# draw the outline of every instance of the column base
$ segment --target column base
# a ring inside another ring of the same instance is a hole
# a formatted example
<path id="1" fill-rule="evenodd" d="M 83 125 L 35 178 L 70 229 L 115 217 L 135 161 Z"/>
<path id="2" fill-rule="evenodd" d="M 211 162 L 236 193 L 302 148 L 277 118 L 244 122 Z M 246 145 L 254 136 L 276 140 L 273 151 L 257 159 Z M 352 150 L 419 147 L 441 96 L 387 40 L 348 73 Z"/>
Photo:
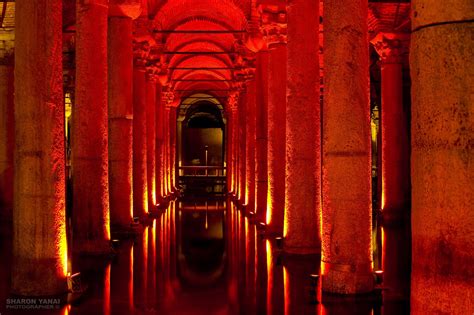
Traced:
<path id="1" fill-rule="evenodd" d="M 371 271 L 371 267 L 367 265 L 358 267 L 352 265 L 334 264 L 321 262 L 322 265 L 321 272 L 322 290 L 325 292 L 339 294 L 360 294 L 369 293 L 373 291 L 375 283 L 374 276 Z"/>
<path id="2" fill-rule="evenodd" d="M 283 244 L 283 251 L 288 255 L 320 255 L 321 253 L 321 248 L 317 246 L 303 247 L 298 247 L 289 245 L 285 245 L 285 241 Z"/>
<path id="3" fill-rule="evenodd" d="M 73 246 L 73 254 L 80 256 L 111 256 L 115 254 L 115 252 L 112 247 L 110 240 L 75 240 Z"/>
<path id="4" fill-rule="evenodd" d="M 133 238 L 135 235 L 140 234 L 143 232 L 143 227 L 139 224 L 133 223 L 128 224 L 130 225 L 115 225 L 111 226 L 111 233 L 114 239 L 115 238 L 122 239 Z"/>
<path id="5" fill-rule="evenodd" d="M 54 259 L 37 259 L 13 258 L 14 263 L 12 267 L 12 286 L 11 293 L 15 295 L 24 296 L 57 296 L 68 292 L 66 275 L 57 275 L 62 272 L 51 266 L 56 266 L 58 260 Z"/>

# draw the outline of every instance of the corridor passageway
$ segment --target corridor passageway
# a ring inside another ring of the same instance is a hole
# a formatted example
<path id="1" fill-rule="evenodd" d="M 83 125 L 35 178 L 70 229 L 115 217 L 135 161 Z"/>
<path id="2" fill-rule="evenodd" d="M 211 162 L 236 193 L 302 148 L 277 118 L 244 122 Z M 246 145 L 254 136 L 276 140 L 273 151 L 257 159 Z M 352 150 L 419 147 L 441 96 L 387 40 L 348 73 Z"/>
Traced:
<path id="1" fill-rule="evenodd" d="M 0 313 L 119 314 L 469 314 L 474 312 L 474 266 L 473 166 L 473 41 L 474 2 L 465 0 L 197 0 L 0 0 L 0 258 Z"/>

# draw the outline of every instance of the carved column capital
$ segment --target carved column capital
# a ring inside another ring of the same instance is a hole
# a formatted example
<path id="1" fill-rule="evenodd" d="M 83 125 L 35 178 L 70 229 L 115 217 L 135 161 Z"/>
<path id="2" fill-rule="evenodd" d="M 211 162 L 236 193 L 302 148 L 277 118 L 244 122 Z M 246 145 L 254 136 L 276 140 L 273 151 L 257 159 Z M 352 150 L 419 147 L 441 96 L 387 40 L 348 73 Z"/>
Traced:
<path id="1" fill-rule="evenodd" d="M 227 101 L 228 107 L 230 111 L 236 111 L 238 107 L 238 103 L 240 95 L 240 92 L 237 90 L 233 90 L 229 95 Z"/>
<path id="2" fill-rule="evenodd" d="M 408 54 L 408 50 L 410 38 L 410 34 L 394 33 L 379 33 L 370 41 L 379 55 L 380 56 L 380 60 L 383 64 L 398 63 L 403 63 L 405 58 Z"/>
<path id="3" fill-rule="evenodd" d="M 283 44 L 287 44 L 287 16 L 286 7 L 273 6 L 267 5 L 261 5 L 259 9 L 261 13 L 261 20 L 260 29 L 263 35 L 263 38 L 266 43 L 268 48 L 271 49 L 274 45 Z"/>
<path id="4" fill-rule="evenodd" d="M 133 61 L 134 67 L 139 68 L 145 70 L 148 62 L 148 58 L 150 51 L 150 46 L 148 42 L 149 41 L 138 41 L 134 39 L 133 42 Z"/>

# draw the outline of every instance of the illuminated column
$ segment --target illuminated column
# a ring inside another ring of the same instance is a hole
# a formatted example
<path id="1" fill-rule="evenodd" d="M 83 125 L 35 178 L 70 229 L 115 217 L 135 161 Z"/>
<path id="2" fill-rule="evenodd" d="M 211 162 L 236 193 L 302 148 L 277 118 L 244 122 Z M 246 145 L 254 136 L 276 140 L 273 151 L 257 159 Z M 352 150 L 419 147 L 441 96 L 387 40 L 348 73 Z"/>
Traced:
<path id="1" fill-rule="evenodd" d="M 235 152 L 235 147 L 237 143 L 235 139 L 236 118 L 237 112 L 236 104 L 237 100 L 237 96 L 236 93 L 232 93 L 228 98 L 227 109 L 227 146 L 227 170 L 226 168 L 227 176 L 227 188 L 228 192 L 235 193 L 235 186 L 234 186 L 236 178 L 234 173 L 235 167 L 235 159 L 236 161 Z"/>
<path id="2" fill-rule="evenodd" d="M 151 212 L 155 207 L 156 203 L 156 79 L 152 73 L 147 73 L 146 92 L 146 129 L 147 145 L 147 175 L 148 197 L 148 208 Z"/>
<path id="3" fill-rule="evenodd" d="M 286 175 L 285 188 L 284 241 L 285 251 L 299 254 L 318 253 L 320 249 L 319 217 L 321 208 L 320 175 L 321 171 L 320 150 L 320 122 L 319 89 L 319 63 L 317 57 L 319 53 L 319 1 L 291 0 L 288 5 L 288 41 L 286 93 L 287 93 L 286 116 Z"/>
<path id="4" fill-rule="evenodd" d="M 171 193 L 170 176 L 170 135 L 169 122 L 170 112 L 170 108 L 166 103 L 165 107 L 164 116 L 164 177 L 165 191 L 167 196 Z"/>
<path id="5" fill-rule="evenodd" d="M 410 144 L 408 132 L 408 110 L 403 103 L 403 89 L 402 66 L 404 55 L 407 51 L 405 48 L 409 39 L 409 35 L 399 34 L 385 34 L 381 33 L 371 41 L 380 56 L 382 85 L 381 90 L 382 99 L 381 114 L 381 175 L 382 179 L 381 192 L 381 206 L 385 220 L 390 219 L 401 218 L 408 214 L 410 203 L 410 167 L 409 163 L 410 151 Z"/>
<path id="6" fill-rule="evenodd" d="M 62 5 L 60 0 L 42 1 L 16 0 L 15 47 L 15 115 L 15 150 L 13 240 L 13 256 L 11 286 L 13 294 L 32 296 L 40 296 L 60 294 L 66 292 L 67 245 L 65 223 L 65 179 L 64 114 L 62 68 Z"/>
<path id="7" fill-rule="evenodd" d="M 238 138 L 239 124 L 238 103 L 239 99 L 239 93 L 233 92 L 229 101 L 229 111 L 231 119 L 231 125 L 228 126 L 231 131 L 230 138 L 231 151 L 230 152 L 232 168 L 231 170 L 232 182 L 232 194 L 236 195 L 238 191 L 238 152 L 239 142 Z"/>
<path id="8" fill-rule="evenodd" d="M 145 70 L 146 58 L 149 51 L 148 42 L 142 42 L 140 43 L 134 42 L 134 58 L 133 81 L 133 110 L 134 114 L 133 125 L 133 180 L 134 216 L 144 218 L 148 211 L 148 193 L 147 164 L 147 96 L 146 69 Z"/>
<path id="9" fill-rule="evenodd" d="M 176 192 L 176 141 L 177 119 L 177 108 L 178 102 L 173 102 L 170 107 L 169 122 L 169 128 L 170 150 L 170 187 L 172 192 Z"/>
<path id="10" fill-rule="evenodd" d="M 108 8 L 106 0 L 89 1 L 86 5 L 81 0 L 76 1 L 76 101 L 72 109 L 72 157 L 71 161 L 73 173 L 73 207 L 72 211 L 73 233 L 73 250 L 78 253 L 99 254 L 110 251 L 109 208 L 108 155 L 108 108 L 107 104 L 108 96 L 107 39 Z"/>
<path id="11" fill-rule="evenodd" d="M 156 187 L 157 201 L 158 203 L 162 201 L 164 195 L 163 190 L 163 168 L 162 161 L 163 155 L 162 151 L 163 143 L 163 111 L 162 92 L 162 88 L 161 84 L 157 82 L 156 87 L 156 149 L 155 147 L 156 157 L 155 161 L 156 165 Z"/>
<path id="12" fill-rule="evenodd" d="M 176 143 L 177 139 L 176 135 L 177 127 L 177 114 L 179 103 L 180 102 L 174 102 L 172 105 L 170 112 L 170 131 L 171 145 L 170 143 L 171 149 L 171 188 L 174 192 L 175 191 L 177 190 L 176 185 Z"/>
<path id="13" fill-rule="evenodd" d="M 255 171 L 256 171 L 255 166 L 256 132 L 256 104 L 257 98 L 256 83 L 255 78 L 246 84 L 247 90 L 245 101 L 246 103 L 246 114 L 245 118 L 246 130 L 246 154 L 245 158 L 246 168 L 246 179 L 245 184 L 246 188 L 245 192 L 245 200 L 244 204 L 248 205 L 250 211 L 255 211 L 255 178 L 256 180 Z"/>
<path id="14" fill-rule="evenodd" d="M 13 84 L 14 82 L 14 69 L 13 65 L 0 65 L 0 151 L 0 222 L 12 222 L 13 196 L 13 172 L 14 164 L 13 160 L 14 144 L 14 92 Z"/>
<path id="15" fill-rule="evenodd" d="M 373 289 L 371 233 L 372 222 L 371 195 L 371 148 L 369 90 L 367 20 L 368 5 L 367 0 L 332 0 L 325 3 L 325 93 L 323 113 L 323 170 L 322 261 L 321 265 L 322 279 L 322 287 L 324 291 L 343 294 L 352 294 L 368 292 Z"/>
<path id="16" fill-rule="evenodd" d="M 255 208 L 259 222 L 265 222 L 266 218 L 267 190 L 268 190 L 267 155 L 267 149 L 268 135 L 267 131 L 268 127 L 267 123 L 268 97 L 268 56 L 269 54 L 267 50 L 262 50 L 257 55 L 257 66 L 256 77 L 257 93 L 256 116 L 256 135 L 255 166 L 256 172 L 255 195 Z"/>
<path id="17" fill-rule="evenodd" d="M 274 39 L 269 44 L 268 69 L 268 147 L 267 155 L 268 167 L 267 216 L 266 214 L 267 231 L 280 235 L 283 233 L 285 194 L 285 172 L 281 171 L 285 169 L 286 143 L 286 97 L 287 57 L 286 36 L 282 35 Z"/>
<path id="18" fill-rule="evenodd" d="M 239 145 L 238 152 L 239 150 L 238 159 L 239 174 L 238 179 L 238 200 L 243 204 L 245 203 L 245 199 L 246 169 L 246 106 L 246 92 L 242 90 L 239 100 L 239 125 L 238 136 L 239 140 L 238 145 Z"/>
<path id="19" fill-rule="evenodd" d="M 473 147 L 474 84 L 473 79 L 474 59 L 473 31 L 474 3 L 469 0 L 438 1 L 414 0 L 412 4 L 413 15 L 410 60 L 412 87 L 411 161 L 412 195 L 412 243 L 411 314 L 433 314 L 438 313 L 463 314 L 472 313 L 474 306 L 473 268 L 474 262 L 474 217 L 472 213 L 474 198 L 473 184 L 474 180 Z"/>
<path id="20" fill-rule="evenodd" d="M 132 81 L 133 65 L 132 30 L 132 18 L 118 16 L 109 18 L 108 27 L 108 100 L 109 148 L 109 182 L 111 227 L 120 230 L 131 227 L 133 213 L 133 153 L 132 149 L 133 101 L 132 91 L 133 85 Z"/>

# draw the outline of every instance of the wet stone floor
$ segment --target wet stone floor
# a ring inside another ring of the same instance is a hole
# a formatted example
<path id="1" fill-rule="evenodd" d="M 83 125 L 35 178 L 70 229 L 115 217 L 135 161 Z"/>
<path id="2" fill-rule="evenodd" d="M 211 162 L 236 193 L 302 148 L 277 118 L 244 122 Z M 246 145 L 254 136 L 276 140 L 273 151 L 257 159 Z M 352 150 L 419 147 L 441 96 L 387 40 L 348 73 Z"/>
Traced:
<path id="1" fill-rule="evenodd" d="M 73 273 L 80 272 L 80 283 L 75 288 L 84 292 L 61 297 L 61 303 L 50 302 L 51 309 L 6 309 L 6 299 L 13 298 L 10 293 L 11 251 L 11 233 L 5 228 L 1 230 L 0 253 L 2 260 L 0 271 L 0 314 L 198 314 L 234 315 L 241 314 L 359 314 L 363 315 L 382 314 L 409 314 L 409 269 L 410 263 L 409 232 L 403 224 L 382 227 L 374 223 L 374 268 L 384 270 L 383 282 L 379 284 L 375 293 L 369 295 L 345 297 L 320 293 L 318 280 L 310 276 L 319 273 L 319 256 L 285 256 L 280 248 L 282 244 L 273 237 L 266 237 L 261 230 L 229 201 L 187 202 L 173 201 L 161 216 L 152 220 L 142 233 L 133 238 L 119 241 L 116 247 L 117 254 L 112 258 L 99 264 L 95 261 L 73 264 Z"/>

